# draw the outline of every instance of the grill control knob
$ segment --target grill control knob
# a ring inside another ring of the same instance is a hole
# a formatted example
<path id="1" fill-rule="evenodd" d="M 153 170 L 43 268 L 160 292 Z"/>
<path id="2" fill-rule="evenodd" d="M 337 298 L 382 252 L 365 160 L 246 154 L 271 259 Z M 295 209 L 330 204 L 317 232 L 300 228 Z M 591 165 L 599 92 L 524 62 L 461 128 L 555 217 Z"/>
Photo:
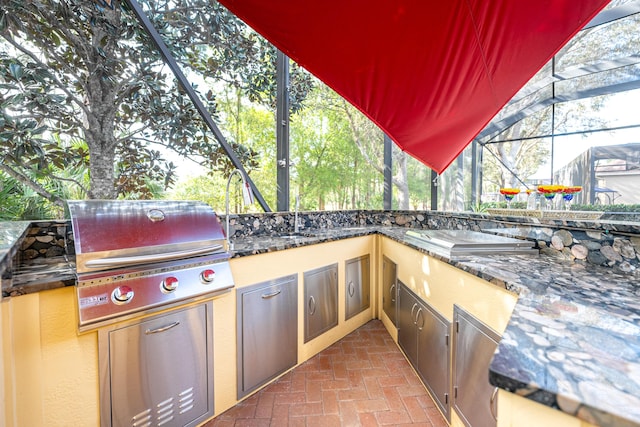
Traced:
<path id="1" fill-rule="evenodd" d="M 200 275 L 200 279 L 203 284 L 208 284 L 214 281 L 216 272 L 212 269 L 206 269 L 202 271 Z"/>
<path id="2" fill-rule="evenodd" d="M 164 292 L 172 292 L 176 290 L 179 284 L 178 278 L 177 278 L 173 276 L 169 276 L 161 282 L 161 290 Z"/>
<path id="3" fill-rule="evenodd" d="M 120 305 L 128 303 L 133 299 L 134 293 L 130 287 L 125 285 L 121 285 L 114 289 L 111 296 L 113 303 Z"/>

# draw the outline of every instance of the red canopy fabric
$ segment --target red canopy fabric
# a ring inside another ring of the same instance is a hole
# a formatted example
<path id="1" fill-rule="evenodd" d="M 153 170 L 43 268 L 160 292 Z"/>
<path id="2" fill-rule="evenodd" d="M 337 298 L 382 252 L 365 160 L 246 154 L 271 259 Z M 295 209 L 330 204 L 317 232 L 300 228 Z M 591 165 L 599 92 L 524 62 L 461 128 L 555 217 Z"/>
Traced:
<path id="1" fill-rule="evenodd" d="M 609 0 L 339 0 L 220 0 L 226 7 L 291 58 L 323 81 L 370 118 L 401 148 L 440 174 L 473 139 L 508 101 L 555 53 L 605 6 Z"/>

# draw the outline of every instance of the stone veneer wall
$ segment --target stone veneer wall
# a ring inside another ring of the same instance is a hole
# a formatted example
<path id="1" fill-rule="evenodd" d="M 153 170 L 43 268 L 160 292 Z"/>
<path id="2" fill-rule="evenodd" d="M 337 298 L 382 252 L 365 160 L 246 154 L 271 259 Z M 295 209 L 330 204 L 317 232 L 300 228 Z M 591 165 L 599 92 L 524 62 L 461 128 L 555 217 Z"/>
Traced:
<path id="1" fill-rule="evenodd" d="M 66 254 L 74 254 L 73 245 L 73 236 L 70 221 L 39 221 L 31 224 L 22 242 L 19 253 L 22 260 L 28 260 L 42 257 L 47 258 L 62 256 Z"/>
<path id="2" fill-rule="evenodd" d="M 70 221 L 60 221 L 40 221 L 34 222 L 30 225 L 12 262 L 14 267 L 20 266 L 23 262 L 40 258 L 50 258 L 68 255 L 75 256 L 75 249 L 73 243 L 73 235 Z"/>
<path id="3" fill-rule="evenodd" d="M 522 217 L 503 217 L 484 214 L 431 211 L 325 211 L 321 212 L 300 212 L 299 217 L 300 231 L 311 229 L 329 229 L 339 227 L 385 226 L 397 226 L 416 229 L 463 229 L 470 230 L 507 229 L 504 234 L 511 234 L 535 240 L 542 254 L 574 263 L 593 264 L 615 268 L 625 273 L 640 274 L 640 223 L 603 220 L 584 220 L 546 219 L 542 221 L 536 218 Z M 288 212 L 272 213 L 231 215 L 230 220 L 230 233 L 233 238 L 264 235 L 273 235 L 294 232 L 294 213 Z"/>
<path id="4" fill-rule="evenodd" d="M 479 231 L 493 229 L 513 229 L 513 234 L 535 240 L 542 254 L 575 263 L 585 263 L 612 267 L 626 273 L 640 274 L 640 223 L 615 221 L 541 220 L 535 218 L 517 217 L 503 217 L 484 214 L 432 211 L 354 211 L 320 211 L 299 213 L 299 226 L 301 231 L 312 229 L 328 229 L 341 227 L 394 226 L 417 229 L 462 229 Z M 51 257 L 75 254 L 72 229 L 69 221 L 33 222 L 29 229 L 13 263 L 40 257 Z M 294 212 L 276 212 L 272 213 L 230 215 L 230 233 L 232 238 L 275 235 L 294 232 Z M 225 223 L 223 215 L 220 220 Z"/>

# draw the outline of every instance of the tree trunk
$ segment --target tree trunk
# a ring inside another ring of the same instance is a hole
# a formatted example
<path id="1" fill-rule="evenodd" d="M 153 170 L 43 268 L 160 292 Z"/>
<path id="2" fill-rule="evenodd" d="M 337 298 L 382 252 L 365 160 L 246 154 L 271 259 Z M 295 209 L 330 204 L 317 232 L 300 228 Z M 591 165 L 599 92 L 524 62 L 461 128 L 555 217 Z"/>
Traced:
<path id="1" fill-rule="evenodd" d="M 106 148 L 98 144 L 89 145 L 91 152 L 89 160 L 90 168 L 90 190 L 88 197 L 92 199 L 115 199 L 117 196 L 116 186 L 114 185 L 115 175 L 115 149 Z"/>
<path id="2" fill-rule="evenodd" d="M 456 160 L 456 170 L 455 193 L 455 211 L 464 211 L 464 159 L 461 153 Z"/>
<path id="3" fill-rule="evenodd" d="M 356 179 L 356 175 L 354 172 L 351 184 L 351 209 L 356 209 L 356 196 L 357 190 Z M 353 171 L 357 171 L 359 166 L 357 160 L 357 158 L 354 162 Z"/>
<path id="4" fill-rule="evenodd" d="M 400 152 L 395 156 L 398 162 L 398 171 L 394 179 L 393 178 L 394 183 L 398 189 L 399 209 L 402 210 L 409 210 L 409 190 L 407 168 L 407 154 L 404 152 Z"/>
<path id="5" fill-rule="evenodd" d="M 111 66 L 110 62 L 115 56 L 114 51 L 117 47 L 118 32 L 106 30 L 104 26 L 95 26 L 93 36 L 92 45 L 101 47 L 103 54 L 96 48 L 88 52 L 87 66 L 90 72 L 86 81 L 86 99 L 87 107 L 84 112 L 84 134 L 89 150 L 90 189 L 88 197 L 94 199 L 115 199 L 118 195 L 118 191 L 115 181 L 116 149 L 118 142 L 115 136 L 115 125 L 118 106 L 116 100 L 118 91 L 121 87 L 116 85 L 114 80 L 105 78 L 103 70 Z M 120 7 L 105 8 L 104 15 L 114 28 L 120 29 L 121 17 Z M 118 82 L 119 86 L 125 82 Z"/>

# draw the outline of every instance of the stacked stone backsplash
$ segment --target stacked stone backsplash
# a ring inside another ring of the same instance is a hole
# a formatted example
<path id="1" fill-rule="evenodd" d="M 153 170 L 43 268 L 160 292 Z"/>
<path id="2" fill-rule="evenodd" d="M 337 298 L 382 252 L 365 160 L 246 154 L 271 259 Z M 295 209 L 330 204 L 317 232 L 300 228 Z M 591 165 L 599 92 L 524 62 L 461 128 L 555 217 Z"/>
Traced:
<path id="1" fill-rule="evenodd" d="M 394 226 L 417 229 L 462 229 L 475 231 L 507 229 L 503 234 L 536 240 L 542 255 L 555 257 L 568 262 L 583 263 L 612 267 L 626 273 L 640 274 L 640 223 L 636 222 L 551 219 L 540 220 L 536 218 L 524 217 L 503 217 L 484 214 L 434 211 L 328 211 L 324 212 L 299 212 L 299 227 L 301 231 L 313 229 L 328 229 L 341 227 Z M 294 213 L 290 212 L 234 215 L 230 217 L 231 235 L 234 239 L 245 237 L 290 233 L 294 231 Z"/>
<path id="2" fill-rule="evenodd" d="M 640 267 L 640 236 L 633 236 L 617 235 L 607 232 L 592 230 L 558 230 L 544 229 L 540 231 L 546 237 L 551 239 L 538 240 L 542 253 L 571 261 L 585 261 L 592 264 L 608 266 L 613 266 L 625 272 L 632 272 Z"/>
<path id="3" fill-rule="evenodd" d="M 37 258 L 49 258 L 75 254 L 73 242 L 73 235 L 70 221 L 43 221 L 32 223 L 26 233 L 19 250 L 16 255 L 18 263 L 27 260 L 31 260 Z"/>
<path id="4" fill-rule="evenodd" d="M 346 227 L 389 226 L 399 226 L 408 228 L 437 229 L 450 228 L 479 230 L 483 228 L 497 227 L 496 222 L 488 219 L 478 219 L 478 215 L 472 214 L 441 212 L 387 211 L 355 210 L 351 211 L 322 211 L 300 212 L 298 221 L 299 231 L 328 229 Z M 275 235 L 294 232 L 295 222 L 295 216 L 293 212 L 274 212 L 268 213 L 230 215 L 230 234 L 232 239 L 247 237 Z M 225 218 L 223 214 L 220 221 L 225 222 Z"/>
<path id="5" fill-rule="evenodd" d="M 594 264 L 616 268 L 626 273 L 632 272 L 640 274 L 640 223 L 633 222 L 557 220 L 545 220 L 543 224 L 537 218 L 503 217 L 472 213 L 417 211 L 316 211 L 299 213 L 299 231 L 349 227 L 379 227 L 392 226 L 416 229 L 463 229 L 476 231 L 505 229 L 504 234 L 535 240 L 542 254 L 570 262 Z M 31 223 L 13 262 L 16 266 L 23 261 L 43 257 L 74 256 L 73 234 L 70 221 L 43 221 Z M 294 213 L 286 212 L 271 213 L 231 215 L 230 220 L 231 238 L 236 239 L 246 237 L 293 233 L 295 224 Z M 220 218 L 224 224 L 224 215 Z"/>
<path id="6" fill-rule="evenodd" d="M 273 212 L 271 213 L 230 215 L 230 239 L 236 239 L 257 236 L 266 236 L 290 233 L 294 232 L 295 226 L 295 216 L 293 212 Z M 358 219 L 360 215 L 360 211 L 318 211 L 314 212 L 300 212 L 298 220 L 299 230 L 302 231 L 313 229 L 322 229 L 352 226 L 359 226 Z M 225 218 L 222 214 L 221 219 L 222 223 L 225 224 Z"/>

